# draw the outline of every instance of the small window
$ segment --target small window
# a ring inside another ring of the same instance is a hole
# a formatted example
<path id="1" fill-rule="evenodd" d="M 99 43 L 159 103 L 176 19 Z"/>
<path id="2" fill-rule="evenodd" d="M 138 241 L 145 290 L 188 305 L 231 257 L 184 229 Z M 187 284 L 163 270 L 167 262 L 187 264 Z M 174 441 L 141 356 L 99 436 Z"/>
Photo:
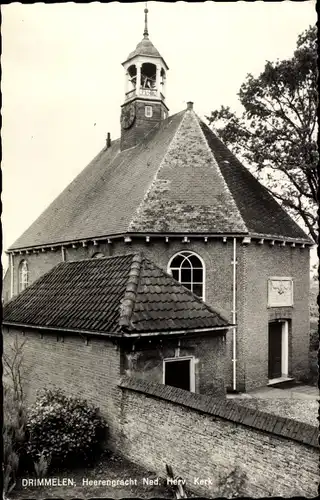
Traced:
<path id="1" fill-rule="evenodd" d="M 145 106 L 145 116 L 148 117 L 152 117 L 153 113 L 152 106 Z"/>
<path id="2" fill-rule="evenodd" d="M 205 300 L 204 295 L 204 265 L 200 257 L 193 253 L 188 251 L 183 251 L 173 257 L 169 263 L 168 268 L 168 272 L 178 281 L 193 292 L 196 295 Z"/>
<path id="3" fill-rule="evenodd" d="M 179 358 L 165 359 L 163 369 L 163 384 L 168 385 L 182 389 L 193 392 L 195 391 L 195 383 L 194 362 L 193 358 L 183 358 Z"/>
<path id="4" fill-rule="evenodd" d="M 23 291 L 28 286 L 29 282 L 29 274 L 28 265 L 26 260 L 22 260 L 19 266 L 19 292 Z"/>

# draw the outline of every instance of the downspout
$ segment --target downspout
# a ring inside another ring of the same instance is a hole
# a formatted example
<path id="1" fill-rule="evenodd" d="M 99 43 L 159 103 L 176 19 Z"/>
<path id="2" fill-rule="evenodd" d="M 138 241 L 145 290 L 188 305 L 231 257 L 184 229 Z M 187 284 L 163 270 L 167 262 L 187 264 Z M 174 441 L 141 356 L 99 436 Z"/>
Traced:
<path id="1" fill-rule="evenodd" d="M 64 246 L 61 246 L 61 252 L 62 262 L 65 262 L 66 258 L 65 260 L 65 250 Z"/>
<path id="2" fill-rule="evenodd" d="M 10 298 L 12 298 L 14 294 L 14 271 L 13 258 L 13 254 L 11 253 L 9 254 L 10 266 Z"/>
<path id="3" fill-rule="evenodd" d="M 233 238 L 233 258 L 232 262 L 233 268 L 233 291 L 232 314 L 232 324 L 236 325 L 237 316 L 236 315 L 236 272 L 237 261 L 236 244 L 236 238 Z M 237 335 L 237 327 L 233 325 L 233 352 L 232 356 L 233 370 L 233 391 L 236 391 L 236 375 L 237 375 L 236 371 L 237 353 L 236 349 Z"/>

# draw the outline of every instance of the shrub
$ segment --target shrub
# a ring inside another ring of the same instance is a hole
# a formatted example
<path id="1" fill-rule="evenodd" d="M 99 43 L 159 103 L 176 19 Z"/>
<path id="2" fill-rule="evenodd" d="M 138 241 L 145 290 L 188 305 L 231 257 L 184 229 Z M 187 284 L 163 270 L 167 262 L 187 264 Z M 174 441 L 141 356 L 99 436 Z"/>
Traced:
<path id="1" fill-rule="evenodd" d="M 43 451 L 39 456 L 38 461 L 34 461 L 34 468 L 36 475 L 38 478 L 42 478 L 46 476 L 50 465 L 51 460 L 51 456 L 46 455 Z"/>
<path id="2" fill-rule="evenodd" d="M 227 476 L 220 476 L 218 484 L 219 486 L 219 495 L 223 498 L 235 498 L 245 496 L 246 491 L 247 479 L 247 475 L 239 466 L 235 466 Z"/>
<path id="3" fill-rule="evenodd" d="M 2 430 L 3 440 L 3 472 L 4 494 L 5 496 L 13 490 L 16 484 L 18 477 L 25 468 L 26 446 L 27 437 L 26 428 L 27 419 L 24 401 L 23 381 L 24 373 L 23 352 L 25 341 L 20 342 L 17 335 L 11 344 L 7 345 L 3 357 L 3 426 Z"/>
<path id="4" fill-rule="evenodd" d="M 95 456 L 101 449 L 101 442 L 104 440 L 107 426 L 97 409 L 90 405 L 83 399 L 70 397 L 60 390 L 46 389 L 39 393 L 35 404 L 30 408 L 28 421 L 29 439 L 28 448 L 34 460 L 38 461 L 40 456 L 47 460 L 51 460 L 51 465 L 73 465 L 85 461 L 93 460 Z"/>
<path id="5" fill-rule="evenodd" d="M 318 324 L 315 325 L 313 329 L 312 326 L 313 326 L 311 323 L 310 338 L 310 343 L 309 347 L 310 351 L 313 351 L 318 350 L 319 346 L 319 337 Z"/>
<path id="6" fill-rule="evenodd" d="M 11 492 L 15 486 L 19 475 L 24 468 L 23 459 L 26 453 L 26 447 L 27 435 L 26 431 L 27 421 L 26 413 L 23 402 L 17 398 L 17 395 L 11 387 L 4 386 L 4 394 L 3 401 L 4 405 L 3 418 L 3 469 L 4 493 L 7 494 Z"/>

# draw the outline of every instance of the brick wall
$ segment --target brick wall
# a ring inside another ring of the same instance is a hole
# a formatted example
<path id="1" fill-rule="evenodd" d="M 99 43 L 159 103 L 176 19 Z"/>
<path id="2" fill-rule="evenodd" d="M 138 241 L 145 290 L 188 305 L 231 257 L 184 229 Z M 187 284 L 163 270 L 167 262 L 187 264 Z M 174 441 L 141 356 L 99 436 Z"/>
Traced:
<path id="1" fill-rule="evenodd" d="M 24 363 L 24 375 L 27 399 L 30 404 L 35 400 L 37 390 L 46 387 L 55 386 L 64 390 L 70 395 L 85 398 L 100 409 L 110 427 L 110 443 L 113 448 L 119 433 L 119 390 L 117 386 L 120 375 L 120 350 L 109 340 L 89 337 L 87 346 L 85 337 L 66 335 L 57 339 L 57 335 L 47 332 L 42 335 L 39 331 L 25 330 L 24 336 L 21 330 L 4 327 L 3 337 L 4 341 L 4 352 L 9 352 L 9 347 L 17 335 L 19 342 L 26 341 L 23 350 Z"/>
<path id="2" fill-rule="evenodd" d="M 225 337 L 212 332 L 208 335 L 199 337 L 187 338 L 165 339 L 161 340 L 157 339 L 139 340 L 132 344 L 125 347 L 124 352 L 124 373 L 140 379 L 147 380 L 151 382 L 163 383 L 163 360 L 166 358 L 174 358 L 178 360 L 182 357 L 187 356 L 192 356 L 194 360 L 195 374 L 195 392 L 197 393 L 220 396 L 225 394 L 224 380 L 225 376 L 224 372 L 225 366 Z"/>
<path id="3" fill-rule="evenodd" d="M 160 102 L 153 102 L 149 100 L 136 100 L 131 104 L 135 107 L 136 115 L 135 120 L 132 126 L 128 129 L 121 129 L 121 139 L 120 148 L 123 150 L 133 147 L 138 144 L 145 135 L 153 128 L 163 120 L 164 114 L 167 110 L 165 106 Z M 145 106 L 152 106 L 153 113 L 151 117 L 145 117 Z"/>
<path id="4" fill-rule="evenodd" d="M 186 487 L 203 497 L 212 496 L 219 496 L 218 479 L 224 480 L 235 467 L 239 467 L 247 478 L 243 495 L 249 497 L 280 496 L 289 497 L 293 496 L 312 497 L 317 495 L 318 481 L 318 428 L 312 426 L 242 407 L 233 402 L 225 403 L 221 400 L 187 392 L 174 388 L 131 379 L 124 379 L 121 384 L 123 393 L 122 402 L 122 432 L 121 451 L 127 458 L 155 472 L 161 477 L 165 477 L 165 463 L 170 464 L 173 468 L 174 473 L 187 481 Z M 195 478 L 211 479 L 213 484 L 201 485 L 195 484 Z"/>
<path id="5" fill-rule="evenodd" d="M 237 321 L 238 325 L 237 342 L 237 390 L 249 390 L 268 383 L 268 322 L 274 318 L 289 319 L 291 327 L 289 340 L 290 372 L 293 376 L 299 376 L 307 370 L 308 362 L 309 328 L 309 249 L 282 247 L 276 244 L 272 247 L 267 244 L 259 245 L 254 241 L 246 246 L 241 245 L 238 239 L 237 244 Z M 163 238 L 151 238 L 150 243 L 146 243 L 144 238 L 134 238 L 131 244 L 125 244 L 121 239 L 110 244 L 100 243 L 96 246 L 91 243 L 86 247 L 79 246 L 75 249 L 70 246 L 65 249 L 66 261 L 92 257 L 94 253 L 101 252 L 106 256 L 142 251 L 150 259 L 165 270 L 170 259 L 174 254 L 182 250 L 191 250 L 199 254 L 205 262 L 206 270 L 206 302 L 219 309 L 231 320 L 232 316 L 232 238 L 225 243 L 220 239 L 212 239 L 205 243 L 203 239 L 192 239 L 186 244 L 182 242 L 182 238 L 170 239 L 167 244 Z M 294 280 L 294 307 L 288 308 L 267 309 L 267 281 L 270 276 L 292 276 Z M 15 292 L 17 294 L 18 272 L 19 262 L 25 258 L 29 263 L 30 283 L 49 270 L 62 260 L 61 249 L 54 251 L 49 250 L 44 253 L 14 256 L 14 270 Z M 226 382 L 227 387 L 231 387 L 232 379 L 232 333 L 227 335 L 226 351 L 229 362 L 227 367 Z"/>
<path id="6" fill-rule="evenodd" d="M 268 379 L 268 322 L 277 319 L 288 319 L 290 324 L 289 339 L 289 374 L 297 378 L 308 370 L 309 328 L 309 250 L 296 248 L 264 245 L 252 244 L 244 248 L 239 249 L 240 283 L 242 290 L 238 311 L 239 337 L 243 354 L 242 359 L 242 368 L 244 375 L 244 383 L 247 389 L 253 388 L 266 383 Z M 267 301 L 267 286 L 268 278 L 274 276 L 293 277 L 293 307 L 286 307 L 268 308 Z"/>

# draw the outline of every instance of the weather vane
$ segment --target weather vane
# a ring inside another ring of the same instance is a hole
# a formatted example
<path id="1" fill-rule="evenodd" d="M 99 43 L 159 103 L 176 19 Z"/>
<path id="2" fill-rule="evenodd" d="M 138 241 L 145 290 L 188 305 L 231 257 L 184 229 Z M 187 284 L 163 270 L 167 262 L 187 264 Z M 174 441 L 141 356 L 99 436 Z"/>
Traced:
<path id="1" fill-rule="evenodd" d="M 145 26 L 143 36 L 144 34 L 144 38 L 148 38 L 148 13 L 147 2 L 145 2 L 145 7 L 144 11 L 145 15 Z"/>

